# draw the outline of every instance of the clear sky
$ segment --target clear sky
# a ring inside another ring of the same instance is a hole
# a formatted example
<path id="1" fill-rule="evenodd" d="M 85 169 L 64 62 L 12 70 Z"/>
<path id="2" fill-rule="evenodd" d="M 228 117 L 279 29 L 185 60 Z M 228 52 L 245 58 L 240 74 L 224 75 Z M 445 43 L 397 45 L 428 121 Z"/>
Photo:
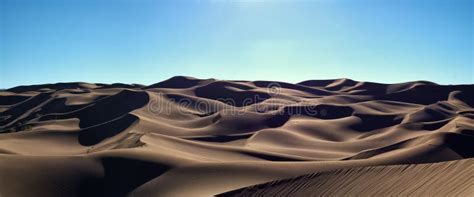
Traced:
<path id="1" fill-rule="evenodd" d="M 204 78 L 257 80 L 273 80 L 295 82 L 311 79 L 349 78 L 357 80 L 389 83 L 416 80 L 428 80 L 443 84 L 474 83 L 473 0 L 324 0 L 270 1 L 183 0 L 179 1 L 149 0 L 0 0 L 0 88 L 7 88 L 19 85 L 77 81 L 114 83 L 112 82 L 152 84 L 176 75 L 183 75 Z"/>

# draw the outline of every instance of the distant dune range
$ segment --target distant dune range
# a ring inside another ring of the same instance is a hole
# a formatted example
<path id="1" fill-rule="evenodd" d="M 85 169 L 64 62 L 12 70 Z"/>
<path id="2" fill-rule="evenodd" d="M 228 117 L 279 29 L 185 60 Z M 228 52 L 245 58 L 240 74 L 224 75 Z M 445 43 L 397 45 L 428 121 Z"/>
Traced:
<path id="1" fill-rule="evenodd" d="M 474 193 L 473 175 L 474 153 L 474 85 L 441 85 L 424 81 L 390 84 L 359 82 L 347 79 L 305 81 L 297 84 L 265 81 L 231 81 L 185 77 L 175 77 L 152 85 L 68 83 L 22 86 L 0 91 L 0 196 L 209 196 L 213 195 L 242 196 L 261 194 L 276 195 L 398 195 L 466 195 Z"/>

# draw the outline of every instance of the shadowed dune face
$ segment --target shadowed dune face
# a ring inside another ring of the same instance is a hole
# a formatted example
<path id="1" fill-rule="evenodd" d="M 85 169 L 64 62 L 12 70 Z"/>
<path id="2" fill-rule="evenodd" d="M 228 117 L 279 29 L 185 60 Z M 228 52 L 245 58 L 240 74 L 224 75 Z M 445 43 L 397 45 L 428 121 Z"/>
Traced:
<path id="1" fill-rule="evenodd" d="M 474 147 L 474 85 L 444 86 L 422 81 L 397 84 L 383 84 L 355 81 L 347 79 L 305 81 L 297 84 L 267 81 L 227 81 L 211 79 L 204 80 L 187 77 L 174 77 L 168 80 L 148 86 L 120 84 L 63 83 L 18 87 L 0 91 L 0 163 L 17 164 L 14 168 L 0 164 L 0 180 L 22 180 L 34 175 L 36 181 L 24 182 L 12 181 L 0 184 L 0 194 L 31 194 L 20 191 L 31 186 L 33 191 L 50 196 L 101 194 L 119 196 L 129 195 L 196 196 L 214 195 L 250 185 L 322 171 L 374 165 L 431 163 L 473 157 Z M 27 172 L 44 169 L 55 169 L 44 158 L 60 161 L 76 161 L 74 168 L 86 172 L 87 177 L 75 177 L 67 170 L 68 164 L 58 165 L 58 173 L 47 174 L 54 180 L 63 180 L 69 189 L 58 189 L 55 182 L 47 183 L 41 173 L 22 173 L 23 168 L 32 168 Z M 18 163 L 30 159 L 33 166 Z"/>
<path id="2" fill-rule="evenodd" d="M 112 137 L 124 131 L 129 127 L 138 122 L 138 117 L 130 114 L 128 114 L 103 124 L 98 125 L 85 128 L 80 131 L 78 137 L 78 142 L 82 145 L 90 146 L 98 143 L 102 141 L 106 138 Z"/>

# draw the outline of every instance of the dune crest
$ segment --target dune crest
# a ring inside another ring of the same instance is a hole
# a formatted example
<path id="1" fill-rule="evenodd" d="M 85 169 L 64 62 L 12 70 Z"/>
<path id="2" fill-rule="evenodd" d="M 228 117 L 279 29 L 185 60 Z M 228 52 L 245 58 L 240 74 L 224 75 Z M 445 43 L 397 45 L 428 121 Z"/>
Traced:
<path id="1" fill-rule="evenodd" d="M 329 195 L 334 196 L 374 196 L 378 195 L 399 196 L 468 196 L 474 194 L 474 186 L 470 183 L 474 169 L 474 159 L 460 160 L 426 164 L 415 164 L 364 167 L 344 169 L 337 170 L 306 175 L 295 178 L 276 181 L 244 188 L 218 195 L 216 196 L 259 196 L 263 195 L 270 196 L 310 196 L 316 194 L 319 196 Z"/>

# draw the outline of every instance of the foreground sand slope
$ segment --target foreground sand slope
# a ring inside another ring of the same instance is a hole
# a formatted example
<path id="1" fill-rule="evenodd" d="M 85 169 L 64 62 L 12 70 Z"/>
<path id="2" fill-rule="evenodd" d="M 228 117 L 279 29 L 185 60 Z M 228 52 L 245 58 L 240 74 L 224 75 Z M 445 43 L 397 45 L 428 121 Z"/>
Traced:
<path id="1" fill-rule="evenodd" d="M 474 157 L 474 85 L 461 85 L 445 86 L 423 81 L 394 84 L 359 82 L 347 79 L 305 81 L 297 84 L 263 81 L 227 81 L 211 79 L 204 80 L 187 77 L 174 77 L 151 86 L 115 84 L 64 83 L 17 87 L 0 91 L 0 194 L 7 196 L 123 196 L 127 195 L 190 196 L 209 196 L 261 183 L 324 171 L 367 166 L 382 165 L 432 163 Z"/>
<path id="2" fill-rule="evenodd" d="M 316 173 L 298 177 L 297 178 L 281 180 L 253 186 L 225 193 L 217 196 L 259 196 L 263 195 L 272 196 L 373 196 L 467 196 L 474 194 L 474 159 L 459 160 L 426 164 L 414 164 L 383 166 L 377 166 L 342 169 L 332 171 Z"/>

